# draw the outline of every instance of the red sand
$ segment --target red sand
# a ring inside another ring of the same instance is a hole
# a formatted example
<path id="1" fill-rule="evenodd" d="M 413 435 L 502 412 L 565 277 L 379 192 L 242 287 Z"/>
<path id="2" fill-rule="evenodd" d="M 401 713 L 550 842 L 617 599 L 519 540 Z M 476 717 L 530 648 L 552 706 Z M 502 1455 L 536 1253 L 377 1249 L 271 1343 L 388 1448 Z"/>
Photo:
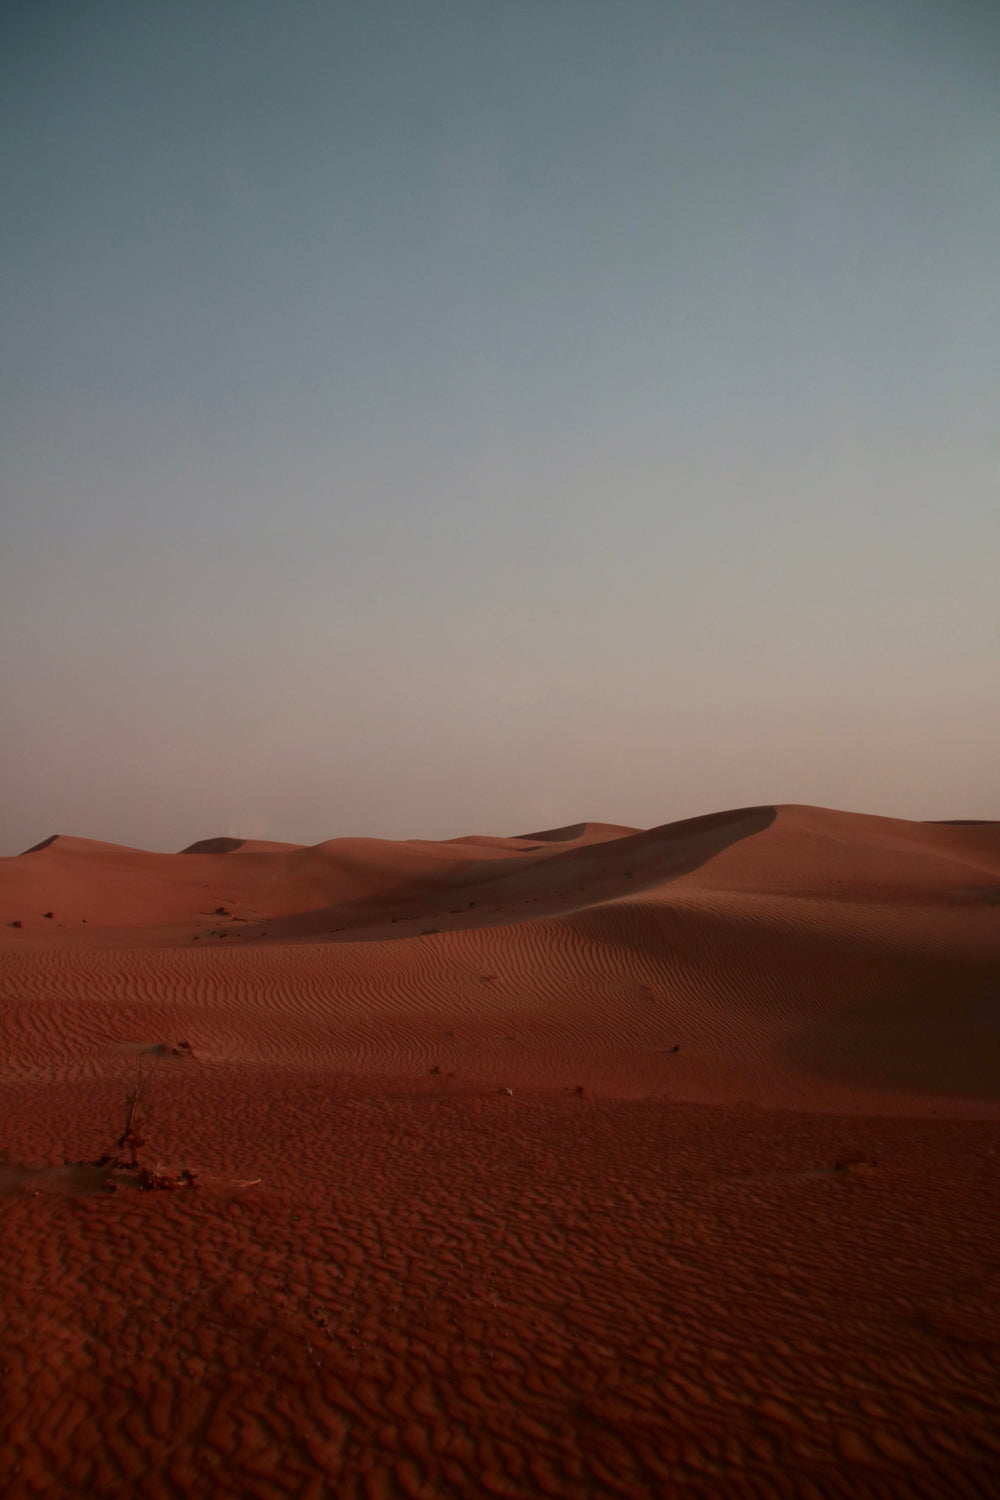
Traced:
<path id="1" fill-rule="evenodd" d="M 803 807 L 743 809 L 644 832 L 605 825 L 442 843 L 339 839 L 311 847 L 215 839 L 170 856 L 62 837 L 0 864 L 0 1014 L 2 1021 L 0 1484 L 7 1495 L 969 1496 L 1000 1494 L 1000 824 L 914 824 Z M 166 1172 L 193 1169 L 198 1186 L 178 1192 L 104 1191 L 92 1163 L 113 1146 L 140 1060 L 149 1074 L 142 1160 Z"/>

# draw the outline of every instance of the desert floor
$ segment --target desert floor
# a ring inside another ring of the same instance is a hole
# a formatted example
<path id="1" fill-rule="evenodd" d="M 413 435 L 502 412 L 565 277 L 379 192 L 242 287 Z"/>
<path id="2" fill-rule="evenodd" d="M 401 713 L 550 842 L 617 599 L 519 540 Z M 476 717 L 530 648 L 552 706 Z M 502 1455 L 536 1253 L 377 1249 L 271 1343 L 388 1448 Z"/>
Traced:
<path id="1" fill-rule="evenodd" d="M 61 836 L 0 864 L 0 1486 L 6 1496 L 305 1496 L 1000 1497 L 1000 824 L 910 823 L 802 807 L 743 809 L 645 831 L 593 824 L 517 837 L 422 841 L 335 840 L 309 847 L 217 838 L 169 856 Z M 142 1078 L 134 1132 L 145 1179 L 126 1162 L 125 1110 Z"/>

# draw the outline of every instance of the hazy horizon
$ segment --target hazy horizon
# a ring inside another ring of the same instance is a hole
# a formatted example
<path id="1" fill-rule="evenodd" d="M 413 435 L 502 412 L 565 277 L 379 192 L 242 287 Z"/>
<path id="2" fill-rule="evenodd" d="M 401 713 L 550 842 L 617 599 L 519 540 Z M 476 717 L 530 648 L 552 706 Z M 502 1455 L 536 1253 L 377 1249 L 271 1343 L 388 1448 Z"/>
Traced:
<path id="1" fill-rule="evenodd" d="M 1000 818 L 1000 588 L 1000 12 L 995 6 L 870 0 L 801 8 L 784 3 L 313 3 L 39 4 L 6 7 L 0 26 L 4 291 L 0 342 L 3 854 L 15 854 L 55 832 L 168 851 L 220 833 L 312 843 L 341 835 L 444 838 L 597 821 L 649 826 L 726 808 L 793 801 L 915 819 Z"/>

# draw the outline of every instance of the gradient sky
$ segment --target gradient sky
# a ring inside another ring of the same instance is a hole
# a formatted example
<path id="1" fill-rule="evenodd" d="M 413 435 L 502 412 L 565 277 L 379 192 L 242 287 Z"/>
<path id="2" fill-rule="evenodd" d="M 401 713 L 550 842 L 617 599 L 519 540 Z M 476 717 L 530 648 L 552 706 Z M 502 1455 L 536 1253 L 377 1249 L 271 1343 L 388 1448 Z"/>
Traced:
<path id="1" fill-rule="evenodd" d="M 1000 7 L 960 0 L 523 0 L 173 0 L 166 4 L 15 0 L 2 8 L 2 385 L 2 802 L 0 852 L 13 853 L 55 831 L 166 850 L 221 832 L 313 842 L 347 833 L 407 838 L 514 832 L 589 818 L 647 826 L 740 804 L 795 800 L 913 818 L 1000 817 Z"/>

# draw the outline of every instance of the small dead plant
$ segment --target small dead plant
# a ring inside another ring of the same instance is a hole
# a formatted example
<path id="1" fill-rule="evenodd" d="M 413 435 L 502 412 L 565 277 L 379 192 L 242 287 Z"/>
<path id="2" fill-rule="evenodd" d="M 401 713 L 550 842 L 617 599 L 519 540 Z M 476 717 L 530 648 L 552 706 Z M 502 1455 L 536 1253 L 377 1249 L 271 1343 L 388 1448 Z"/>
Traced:
<path id="1" fill-rule="evenodd" d="M 143 1191 L 182 1189 L 195 1186 L 195 1174 L 186 1168 L 178 1173 L 163 1172 L 158 1165 L 152 1169 L 138 1160 L 146 1142 L 143 1132 L 148 1113 L 152 1081 L 163 1054 L 159 1053 L 147 1067 L 141 1056 L 138 1063 L 138 1074 L 134 1085 L 126 1092 L 124 1127 L 116 1142 L 115 1154 L 106 1153 L 97 1164 L 109 1170 L 107 1187 L 114 1192 L 121 1185 L 128 1185 L 128 1180 L 120 1180 L 125 1176 Z M 189 1045 L 184 1042 L 181 1046 L 190 1053 Z M 179 1056 L 179 1048 L 171 1051 Z"/>
<path id="2" fill-rule="evenodd" d="M 136 1170 L 139 1166 L 138 1155 L 146 1142 L 141 1132 L 144 1116 L 147 1112 L 151 1082 L 161 1059 L 158 1055 L 146 1071 L 142 1056 L 138 1063 L 138 1076 L 135 1085 L 126 1093 L 124 1129 L 117 1142 L 117 1150 L 129 1150 L 129 1165 Z"/>

